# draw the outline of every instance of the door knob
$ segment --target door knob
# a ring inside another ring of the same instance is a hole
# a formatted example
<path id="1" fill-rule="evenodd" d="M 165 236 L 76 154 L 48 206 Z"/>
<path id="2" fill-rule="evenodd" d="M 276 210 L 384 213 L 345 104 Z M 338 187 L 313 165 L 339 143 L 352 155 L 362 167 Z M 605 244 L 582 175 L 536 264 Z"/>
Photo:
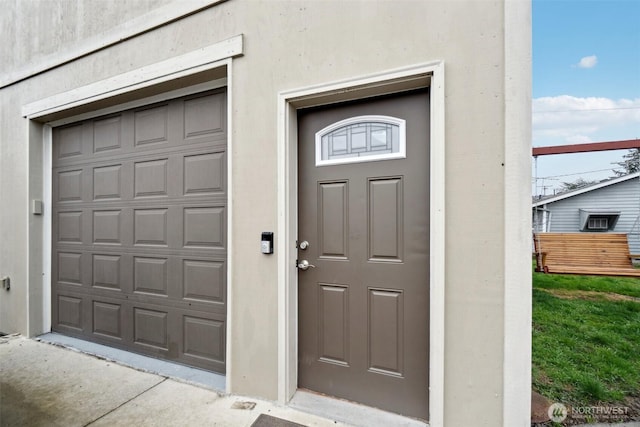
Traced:
<path id="1" fill-rule="evenodd" d="M 315 265 L 310 264 L 307 260 L 301 260 L 296 267 L 302 270 L 306 270 L 311 267 L 311 268 L 315 268 Z"/>

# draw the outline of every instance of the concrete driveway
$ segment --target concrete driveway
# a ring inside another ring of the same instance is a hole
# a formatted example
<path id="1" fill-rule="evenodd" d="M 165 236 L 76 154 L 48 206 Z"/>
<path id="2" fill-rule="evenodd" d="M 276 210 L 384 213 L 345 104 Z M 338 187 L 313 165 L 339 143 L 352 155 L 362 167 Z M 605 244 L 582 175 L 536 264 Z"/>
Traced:
<path id="1" fill-rule="evenodd" d="M 17 336 L 0 337 L 0 426 L 93 426 L 257 426 L 290 426 L 294 425 L 315 426 L 345 426 L 345 424 L 264 401 L 233 396 L 222 396 L 214 391 L 174 380 L 158 375 L 143 372 L 65 348 Z M 257 421 L 261 414 L 277 417 L 278 421 L 264 416 Z"/>

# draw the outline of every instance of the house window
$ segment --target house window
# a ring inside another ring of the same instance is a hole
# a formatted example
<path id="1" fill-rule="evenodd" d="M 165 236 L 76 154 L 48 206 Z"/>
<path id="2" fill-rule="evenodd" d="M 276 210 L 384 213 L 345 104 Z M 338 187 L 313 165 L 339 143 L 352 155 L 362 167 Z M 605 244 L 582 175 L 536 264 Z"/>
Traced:
<path id="1" fill-rule="evenodd" d="M 605 210 L 599 209 L 579 209 L 580 219 L 580 231 L 587 232 L 605 232 L 614 230 L 620 215 L 620 211 Z"/>
<path id="2" fill-rule="evenodd" d="M 550 225 L 551 213 L 548 209 L 537 207 L 534 209 L 532 221 L 534 227 L 533 232 L 550 232 Z"/>
<path id="3" fill-rule="evenodd" d="M 587 228 L 590 230 L 606 230 L 609 228 L 608 225 L 608 218 L 604 217 L 590 217 L 589 219 Z"/>
<path id="4" fill-rule="evenodd" d="M 337 122 L 326 127 L 317 133 L 315 138 L 316 148 L 316 166 L 333 165 L 347 163 L 362 162 L 406 158 L 406 143 L 405 120 L 387 116 L 359 116 Z"/>

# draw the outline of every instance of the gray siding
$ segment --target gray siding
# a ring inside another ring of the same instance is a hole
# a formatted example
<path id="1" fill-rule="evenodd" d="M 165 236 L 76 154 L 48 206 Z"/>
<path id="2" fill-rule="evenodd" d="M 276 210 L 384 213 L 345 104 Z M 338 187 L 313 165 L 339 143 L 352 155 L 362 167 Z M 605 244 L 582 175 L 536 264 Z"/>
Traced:
<path id="1" fill-rule="evenodd" d="M 631 253 L 640 253 L 640 223 L 636 222 L 640 214 L 640 180 L 635 178 L 630 180 L 598 189 L 544 205 L 551 213 L 550 227 L 548 231 L 553 232 L 578 232 L 579 228 L 580 209 L 588 209 L 619 210 L 621 214 L 613 232 L 622 233 L 629 233 L 629 241 Z"/>

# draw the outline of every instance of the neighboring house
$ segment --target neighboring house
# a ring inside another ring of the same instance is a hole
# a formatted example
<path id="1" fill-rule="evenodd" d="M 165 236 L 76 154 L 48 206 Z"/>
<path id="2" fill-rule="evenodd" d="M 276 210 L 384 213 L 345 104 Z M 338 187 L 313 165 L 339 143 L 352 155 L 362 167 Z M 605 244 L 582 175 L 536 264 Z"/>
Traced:
<path id="1" fill-rule="evenodd" d="M 535 231 L 552 232 L 604 232 L 627 233 L 631 253 L 640 253 L 640 173 L 635 173 L 605 181 L 561 194 L 544 198 L 533 203 L 533 221 Z"/>
<path id="2" fill-rule="evenodd" d="M 429 421 L 431 426 L 522 426 L 530 424 L 531 299 L 529 254 L 530 210 L 531 6 L 529 1 L 370 1 L 144 0 L 136 1 L 72 0 L 25 1 L 3 1 L 0 22 L 5 49 L 0 50 L 0 275 L 11 278 L 11 290 L 0 289 L 0 331 L 34 336 L 50 331 L 213 371 L 224 377 L 226 391 L 288 403 L 302 388 Z"/>

